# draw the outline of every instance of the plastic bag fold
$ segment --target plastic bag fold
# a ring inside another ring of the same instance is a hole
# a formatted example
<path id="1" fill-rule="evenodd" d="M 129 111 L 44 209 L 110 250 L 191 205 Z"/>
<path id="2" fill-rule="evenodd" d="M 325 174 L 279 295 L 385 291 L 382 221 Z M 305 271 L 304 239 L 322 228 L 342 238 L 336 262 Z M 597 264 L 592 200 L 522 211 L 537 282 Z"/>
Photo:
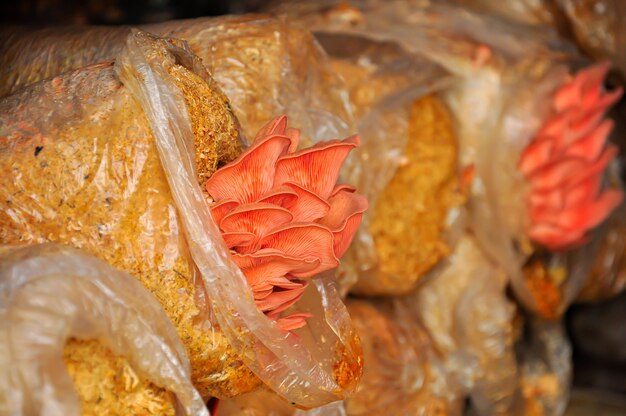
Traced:
<path id="1" fill-rule="evenodd" d="M 346 83 L 362 144 L 347 164 L 346 178 L 365 192 L 370 206 L 341 270 L 341 291 L 368 295 L 387 295 L 407 293 L 448 254 L 454 243 L 454 230 L 459 228 L 462 197 L 458 184 L 457 147 L 453 118 L 441 99 L 442 91 L 452 83 L 452 77 L 439 66 L 430 61 L 407 53 L 392 42 L 382 42 L 361 34 L 339 33 L 318 33 L 317 38 L 330 57 L 334 68 Z"/>
<path id="2" fill-rule="evenodd" d="M 54 244 L 43 244 L 11 248 L 4 246 L 0 254 L 0 352 L 1 370 L 0 383 L 0 411 L 5 414 L 52 414 L 75 415 L 81 414 L 78 398 L 63 360 L 63 349 L 69 338 L 99 339 L 115 353 L 126 356 L 135 371 L 157 385 L 176 394 L 180 414 L 195 415 L 210 415 L 200 395 L 191 383 L 189 362 L 184 348 L 172 324 L 155 298 L 136 279 L 81 251 Z"/>
<path id="3" fill-rule="evenodd" d="M 437 278 L 427 282 L 420 288 L 408 304 L 425 328 L 436 352 L 442 357 L 444 372 L 448 378 L 452 393 L 469 396 L 473 407 L 481 414 L 511 414 L 515 401 L 515 395 L 518 385 L 518 371 L 513 346 L 514 340 L 512 320 L 516 308 L 506 297 L 506 275 L 487 258 L 473 237 L 466 235 L 460 241 L 444 270 Z"/>

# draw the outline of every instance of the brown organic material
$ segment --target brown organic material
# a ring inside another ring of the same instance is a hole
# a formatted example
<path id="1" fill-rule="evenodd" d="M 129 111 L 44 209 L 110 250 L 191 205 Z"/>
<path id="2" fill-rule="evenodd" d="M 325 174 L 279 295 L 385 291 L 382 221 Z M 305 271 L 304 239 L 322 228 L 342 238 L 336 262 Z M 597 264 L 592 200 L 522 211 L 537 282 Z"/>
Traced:
<path id="1" fill-rule="evenodd" d="M 563 285 L 566 280 L 566 271 L 563 267 L 551 268 L 540 260 L 533 260 L 523 268 L 523 273 L 526 285 L 535 302 L 537 314 L 545 319 L 556 319 L 560 316 L 563 297 Z"/>
<path id="2" fill-rule="evenodd" d="M 384 411 L 390 414 L 425 414 L 435 416 L 454 414 L 458 412 L 449 397 L 445 397 L 438 392 L 438 385 L 445 382 L 429 360 L 429 356 L 433 352 L 426 332 L 417 321 L 401 321 L 410 318 L 394 309 L 390 302 L 376 302 L 376 304 L 360 300 L 349 300 L 348 307 L 351 315 L 360 334 L 364 351 L 364 358 L 367 364 L 363 377 L 355 396 L 345 401 L 347 415 L 365 415 Z"/>
<path id="3" fill-rule="evenodd" d="M 626 28 L 622 22 L 626 12 L 626 3 L 621 0 L 557 0 L 556 2 L 565 14 L 572 32 L 580 48 L 596 60 L 609 59 L 626 75 Z"/>
<path id="4" fill-rule="evenodd" d="M 409 124 L 409 138 L 406 149 L 407 163 L 399 168 L 380 197 L 370 229 L 374 239 L 379 257 L 381 276 L 379 281 L 368 289 L 376 292 L 378 284 L 391 292 L 402 293 L 410 289 L 415 281 L 421 277 L 450 252 L 443 238 L 448 209 L 458 204 L 456 165 L 456 142 L 449 113 L 441 101 L 431 96 L 417 101 L 412 106 Z M 368 283 L 358 284 L 359 292 Z"/>
<path id="5" fill-rule="evenodd" d="M 100 343 L 94 340 L 86 341 L 73 340 L 67 343 L 64 353 L 65 363 L 82 403 L 82 414 L 86 416 L 107 414 L 112 415 L 145 414 L 150 415 L 175 416 L 175 399 L 172 394 L 148 382 L 134 372 L 126 359 L 115 355 Z M 116 400 L 110 400 L 113 395 Z M 100 359 L 94 360 L 94 356 Z"/>
<path id="6" fill-rule="evenodd" d="M 230 396 L 254 389 L 260 382 L 233 352 L 217 327 L 211 325 L 183 234 L 181 223 L 159 160 L 150 126 L 139 105 L 116 77 L 112 63 L 104 63 L 76 71 L 33 86 L 0 102 L 0 171 L 6 179 L 0 187 L 0 241 L 4 243 L 27 244 L 48 241 L 60 242 L 87 250 L 116 267 L 129 272 L 154 294 L 177 329 L 191 362 L 194 383 L 203 396 Z M 236 158 L 239 148 L 238 125 L 223 94 L 187 68 L 172 63 L 165 53 L 162 60 L 169 63 L 167 69 L 185 96 L 195 136 L 195 145 L 203 152 L 196 152 L 199 183 L 209 176 L 217 166 Z M 71 342 L 66 349 L 67 362 L 76 361 L 75 356 L 87 357 L 94 368 L 118 367 L 94 342 L 77 348 Z M 86 413 L 95 413 L 101 401 L 119 401 L 115 390 L 100 398 L 80 397 Z M 137 394 L 147 397 L 164 395 L 153 386 L 141 385 Z M 94 381 L 77 374 L 76 383 L 88 385 Z M 118 385 L 124 381 L 110 379 L 102 382 Z"/>
<path id="7" fill-rule="evenodd" d="M 599 246 L 597 252 L 593 253 L 594 261 L 576 301 L 589 302 L 596 302 L 606 300 L 616 296 L 626 290 L 626 206 L 622 206 L 616 210 L 602 227 L 599 233 Z"/>

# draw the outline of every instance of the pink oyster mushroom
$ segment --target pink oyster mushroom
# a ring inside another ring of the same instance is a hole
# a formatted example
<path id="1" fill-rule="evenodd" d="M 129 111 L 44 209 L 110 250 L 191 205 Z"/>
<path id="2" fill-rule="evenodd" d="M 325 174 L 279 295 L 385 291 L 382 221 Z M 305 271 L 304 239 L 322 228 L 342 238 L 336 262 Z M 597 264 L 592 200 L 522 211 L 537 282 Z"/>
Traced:
<path id="1" fill-rule="evenodd" d="M 603 189 L 604 170 L 619 152 L 615 146 L 606 142 L 614 123 L 604 117 L 607 109 L 620 98 L 622 93 L 621 89 L 606 93 L 601 85 L 609 68 L 608 62 L 582 70 L 557 90 L 553 98 L 553 113 L 521 156 L 519 167 L 529 185 L 527 203 L 530 222 L 529 237 L 552 250 L 562 250 L 580 245 L 588 240 L 587 232 L 602 222 L 622 201 L 623 195 L 619 189 Z"/>
<path id="2" fill-rule="evenodd" d="M 300 313 L 282 317 L 278 316 L 302 297 L 311 277 L 338 266 L 340 258 L 349 246 L 367 207 L 367 200 L 348 185 L 336 185 L 340 169 L 349 152 L 359 144 L 358 136 L 318 143 L 312 147 L 297 151 L 299 130 L 287 127 L 287 117 L 282 115 L 265 125 L 258 133 L 252 145 L 234 161 L 215 172 L 207 182 L 206 189 L 215 202 L 211 207 L 212 216 L 220 229 L 234 261 L 243 272 L 252 290 L 257 307 L 287 332 L 304 326 L 310 314 Z"/>

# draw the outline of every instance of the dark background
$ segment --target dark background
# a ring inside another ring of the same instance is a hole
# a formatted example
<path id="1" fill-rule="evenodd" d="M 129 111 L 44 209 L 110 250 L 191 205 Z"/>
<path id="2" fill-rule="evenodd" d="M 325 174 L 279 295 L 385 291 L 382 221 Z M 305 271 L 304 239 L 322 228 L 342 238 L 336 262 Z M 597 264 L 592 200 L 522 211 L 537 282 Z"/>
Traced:
<path id="1" fill-rule="evenodd" d="M 75 24 L 93 24 L 104 25 L 127 24 L 139 24 L 159 22 L 166 20 L 239 13 L 257 11 L 261 5 L 268 2 L 261 0 L 233 0 L 229 1 L 205 0 L 139 0 L 133 1 L 111 0 L 12 0 L 0 0 L 0 22 L 7 24 L 62 25 Z"/>

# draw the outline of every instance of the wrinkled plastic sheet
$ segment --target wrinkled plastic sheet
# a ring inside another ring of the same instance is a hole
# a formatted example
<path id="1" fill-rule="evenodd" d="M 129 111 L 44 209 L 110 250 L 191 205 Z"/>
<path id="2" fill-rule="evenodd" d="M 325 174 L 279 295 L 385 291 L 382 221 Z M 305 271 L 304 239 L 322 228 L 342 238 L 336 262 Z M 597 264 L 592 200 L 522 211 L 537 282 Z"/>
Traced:
<path id="1" fill-rule="evenodd" d="M 3 246 L 0 253 L 0 412 L 4 414 L 45 414 L 80 415 L 79 401 L 63 361 L 63 349 L 68 338 L 101 339 L 114 353 L 126 356 L 137 372 L 157 385 L 175 393 L 178 400 L 179 411 L 188 415 L 209 415 L 200 395 L 191 384 L 189 361 L 176 331 L 156 299 L 134 278 L 79 250 L 53 244 L 43 244 L 34 246 L 12 247 Z"/>
<path id="2" fill-rule="evenodd" d="M 507 281 L 503 270 L 496 267 L 482 251 L 472 236 L 463 236 L 454 253 L 449 257 L 447 267 L 437 278 L 427 282 L 420 288 L 408 305 L 424 326 L 435 351 L 442 357 L 443 372 L 447 375 L 450 393 L 462 396 L 469 395 L 473 407 L 481 414 L 512 414 L 519 375 L 513 347 L 513 330 L 512 323 L 515 307 L 508 299 L 505 292 Z"/>
<path id="3" fill-rule="evenodd" d="M 344 401 L 347 415 L 366 415 L 372 412 L 388 412 L 392 414 L 438 414 L 461 415 L 464 401 L 462 391 L 449 384 L 451 380 L 443 369 L 445 359 L 436 350 L 427 329 L 410 305 L 415 300 L 412 296 L 389 299 L 366 300 L 362 299 L 348 300 L 348 308 L 362 338 L 366 366 L 363 378 L 354 396 Z"/>
<path id="4" fill-rule="evenodd" d="M 259 391 L 221 402 L 220 413 L 225 416 L 243 415 L 254 416 L 268 415 L 281 416 L 354 416 L 385 412 L 401 415 L 418 414 L 461 415 L 464 401 L 460 390 L 453 390 L 448 382 L 441 358 L 433 349 L 426 330 L 408 306 L 409 299 L 395 298 L 377 299 L 347 299 L 348 309 L 362 341 L 366 366 L 362 379 L 354 395 L 346 400 L 306 411 L 296 409 L 269 392 Z"/>
<path id="5" fill-rule="evenodd" d="M 557 4 L 551 0 L 511 0 L 506 2 L 494 0 L 453 0 L 449 2 L 462 6 L 469 7 L 481 12 L 501 16 L 508 19 L 525 23 L 536 25 L 549 25 L 556 26 L 563 23 L 563 16 Z"/>
<path id="6" fill-rule="evenodd" d="M 330 32 L 317 34 L 317 39 L 329 55 L 338 72 L 345 77 L 357 123 L 357 129 L 362 140 L 361 146 L 347 162 L 346 178 L 366 194 L 371 207 L 364 216 L 362 224 L 341 268 L 341 291 L 345 293 L 351 289 L 361 294 L 391 295 L 409 292 L 417 283 L 440 259 L 435 260 L 419 273 L 397 273 L 382 267 L 371 226 L 377 216 L 376 207 L 390 182 L 400 167 L 421 162 L 426 165 L 442 159 L 442 165 L 436 167 L 432 182 L 418 192 L 428 193 L 425 199 L 438 192 L 445 195 L 440 198 L 432 197 L 438 206 L 431 208 L 442 216 L 436 237 L 423 237 L 419 231 L 411 236 L 409 224 L 401 223 L 398 227 L 406 229 L 406 241 L 401 242 L 408 248 L 413 244 L 422 245 L 421 238 L 437 240 L 427 242 L 432 246 L 439 245 L 454 246 L 456 231 L 462 226 L 459 203 L 453 201 L 452 192 L 444 190 L 457 176 L 456 137 L 450 139 L 455 143 L 445 144 L 448 154 L 442 155 L 442 151 L 407 155 L 407 143 L 428 140 L 413 131 L 419 122 L 413 113 L 413 105 L 421 99 L 437 100 L 454 81 L 450 74 L 434 62 L 407 52 L 393 43 L 380 41 L 363 34 Z M 454 122 L 437 120 L 422 130 L 428 131 L 451 127 Z M 435 257 L 440 256 L 438 249 L 429 248 Z M 421 221 L 438 221 L 431 218 Z M 425 202 L 413 202 L 419 206 Z"/>
<path id="7" fill-rule="evenodd" d="M 356 393 L 331 414 L 364 415 L 372 413 L 463 415 L 466 398 L 470 398 L 472 408 L 480 415 L 512 415 L 520 407 L 522 372 L 516 357 L 513 319 L 516 307 L 506 297 L 506 276 L 483 253 L 473 237 L 464 235 L 438 275 L 428 279 L 412 294 L 395 298 L 347 299 L 348 308 L 362 341 L 365 361 L 364 375 Z M 277 401 L 265 392 L 254 392 L 249 395 L 225 401 L 223 409 L 225 416 L 240 414 L 255 416 L 264 414 L 293 415 L 295 410 L 286 403 Z M 309 411 L 314 415 L 325 414 L 321 408 Z"/>
<path id="8" fill-rule="evenodd" d="M 340 81 L 331 69 L 324 53 L 308 31 L 280 20 L 261 15 L 246 15 L 173 21 L 157 24 L 142 26 L 143 30 L 159 35 L 182 39 L 188 42 L 191 49 L 202 61 L 229 99 L 242 126 L 245 137 L 250 141 L 265 123 L 278 115 L 285 114 L 302 132 L 302 144 L 309 144 L 314 140 L 328 140 L 347 136 L 355 131 L 346 93 Z M 24 27 L 8 27 L 0 30 L 0 97 L 21 87 L 86 65 L 113 59 L 121 52 L 131 27 L 59 27 L 39 29 Z"/>

